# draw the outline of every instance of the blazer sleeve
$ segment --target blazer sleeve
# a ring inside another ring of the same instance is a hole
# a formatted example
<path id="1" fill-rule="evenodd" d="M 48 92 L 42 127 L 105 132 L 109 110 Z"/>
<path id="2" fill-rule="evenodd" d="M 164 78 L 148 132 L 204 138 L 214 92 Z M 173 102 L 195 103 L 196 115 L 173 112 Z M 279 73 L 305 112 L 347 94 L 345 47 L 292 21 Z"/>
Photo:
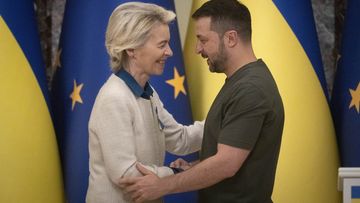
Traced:
<path id="1" fill-rule="evenodd" d="M 200 150 L 202 142 L 204 125 L 204 121 L 195 121 L 194 124 L 187 126 L 178 123 L 174 118 L 164 107 L 156 92 L 154 92 L 154 98 L 156 107 L 154 107 L 158 109 L 158 114 L 159 120 L 163 126 L 163 131 L 165 135 L 166 146 L 166 150 L 171 153 L 178 155 L 186 155 Z"/>

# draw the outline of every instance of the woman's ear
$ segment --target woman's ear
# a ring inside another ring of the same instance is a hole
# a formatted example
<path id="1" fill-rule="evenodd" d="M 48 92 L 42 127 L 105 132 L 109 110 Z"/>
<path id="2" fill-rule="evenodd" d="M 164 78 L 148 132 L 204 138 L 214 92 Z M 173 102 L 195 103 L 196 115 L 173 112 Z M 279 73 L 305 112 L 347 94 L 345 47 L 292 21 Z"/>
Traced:
<path id="1" fill-rule="evenodd" d="M 135 55 L 135 50 L 133 49 L 126 49 L 126 52 L 130 58 L 133 58 Z"/>

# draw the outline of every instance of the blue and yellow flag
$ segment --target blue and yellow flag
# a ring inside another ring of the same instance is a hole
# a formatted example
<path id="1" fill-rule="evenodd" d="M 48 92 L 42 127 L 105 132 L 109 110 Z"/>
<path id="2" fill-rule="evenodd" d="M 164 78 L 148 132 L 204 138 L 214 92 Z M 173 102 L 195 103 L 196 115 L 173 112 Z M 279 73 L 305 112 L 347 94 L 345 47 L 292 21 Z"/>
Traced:
<path id="1" fill-rule="evenodd" d="M 359 24 L 360 16 L 359 12 L 360 6 L 360 1 L 356 0 L 348 0 L 347 9 L 345 16 L 345 21 L 342 41 L 341 54 L 335 78 L 331 102 L 333 117 L 339 144 L 342 166 L 345 167 L 360 167 L 360 37 L 360 29 Z"/>
<path id="2" fill-rule="evenodd" d="M 1 0 L 0 6 L 0 127 L 0 202 L 35 202 L 44 203 L 53 202 L 59 203 L 64 202 L 64 197 L 59 156 L 55 135 L 47 102 L 48 92 L 45 75 L 45 68 L 42 59 L 33 2 L 25 0 L 15 2 L 8 0 Z"/>
<path id="3" fill-rule="evenodd" d="M 321 68 L 320 58 L 313 19 L 310 15 L 311 9 L 310 1 L 298 0 L 293 1 L 241 0 L 249 8 L 252 18 L 252 24 L 253 32 L 252 39 L 255 52 L 258 57 L 263 59 L 271 71 L 276 81 L 283 100 L 285 111 L 285 121 L 282 144 L 279 158 L 273 195 L 274 202 L 282 203 L 293 202 L 318 202 L 339 203 L 340 195 L 336 188 L 337 184 L 337 169 L 339 165 L 335 133 L 327 100 L 318 75 L 317 67 Z M 205 118 L 210 105 L 224 82 L 224 74 L 209 74 L 207 62 L 195 53 L 196 38 L 194 30 L 194 22 L 190 20 L 184 55 L 192 108 L 195 120 Z M 206 0 L 193 0 L 193 11 L 199 8 Z M 301 30 L 302 34 L 297 32 Z"/>
<path id="4" fill-rule="evenodd" d="M 352 186 L 351 189 L 351 203 L 360 203 L 360 186 Z"/>
<path id="5" fill-rule="evenodd" d="M 68 0 L 66 6 L 60 46 L 58 52 L 58 68 L 54 79 L 53 90 L 55 125 L 60 147 L 63 166 L 66 195 L 69 203 L 80 203 L 85 201 L 88 184 L 89 168 L 88 135 L 88 122 L 91 110 L 98 91 L 110 74 L 109 60 L 105 47 L 105 34 L 107 23 L 112 11 L 120 4 L 129 1 L 113 0 L 104 2 L 79 0 Z M 171 23 L 171 47 L 175 55 L 167 60 L 164 75 L 153 78 L 151 82 L 159 94 L 165 106 L 178 122 L 189 125 L 192 121 L 185 83 L 185 79 L 177 23 Z M 167 202 L 195 202 L 195 193 L 186 193 L 184 197 L 172 196 L 166 197 Z M 173 1 L 163 0 L 144 1 L 152 3 L 174 10 Z M 167 155 L 166 163 L 172 162 L 175 157 Z M 188 158 L 193 159 L 195 155 Z"/>
<path id="6" fill-rule="evenodd" d="M 328 96 L 327 86 L 321 56 L 315 23 L 313 13 L 311 2 L 310 0 L 302 0 L 304 1 L 296 0 L 291 1 L 277 0 L 273 0 L 274 3 L 283 16 L 287 22 L 289 26 L 304 50 L 307 56 L 311 63 L 320 83 L 325 95 Z"/>

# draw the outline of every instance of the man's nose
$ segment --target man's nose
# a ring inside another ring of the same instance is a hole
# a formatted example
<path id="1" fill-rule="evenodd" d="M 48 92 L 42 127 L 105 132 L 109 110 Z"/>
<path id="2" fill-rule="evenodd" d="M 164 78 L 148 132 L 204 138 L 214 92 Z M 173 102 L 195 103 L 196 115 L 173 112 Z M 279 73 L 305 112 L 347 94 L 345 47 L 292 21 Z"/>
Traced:
<path id="1" fill-rule="evenodd" d="M 199 44 L 199 39 L 196 44 L 195 49 L 196 54 L 200 54 L 203 48 L 202 47 L 200 43 Z"/>

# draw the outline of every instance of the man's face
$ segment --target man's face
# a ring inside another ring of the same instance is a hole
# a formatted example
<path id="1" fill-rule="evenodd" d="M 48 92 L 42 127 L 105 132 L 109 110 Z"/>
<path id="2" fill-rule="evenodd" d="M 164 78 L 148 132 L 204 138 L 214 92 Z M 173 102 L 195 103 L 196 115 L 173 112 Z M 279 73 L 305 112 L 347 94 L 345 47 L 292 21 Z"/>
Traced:
<path id="1" fill-rule="evenodd" d="M 209 66 L 209 70 L 212 72 L 216 72 L 220 73 L 224 72 L 224 67 L 227 57 L 224 45 L 223 40 L 221 40 L 217 32 L 211 30 L 211 17 L 203 17 L 196 20 L 195 25 L 195 31 L 197 39 L 196 48 L 196 53 L 201 55 L 202 57 L 207 59 L 207 62 Z"/>

